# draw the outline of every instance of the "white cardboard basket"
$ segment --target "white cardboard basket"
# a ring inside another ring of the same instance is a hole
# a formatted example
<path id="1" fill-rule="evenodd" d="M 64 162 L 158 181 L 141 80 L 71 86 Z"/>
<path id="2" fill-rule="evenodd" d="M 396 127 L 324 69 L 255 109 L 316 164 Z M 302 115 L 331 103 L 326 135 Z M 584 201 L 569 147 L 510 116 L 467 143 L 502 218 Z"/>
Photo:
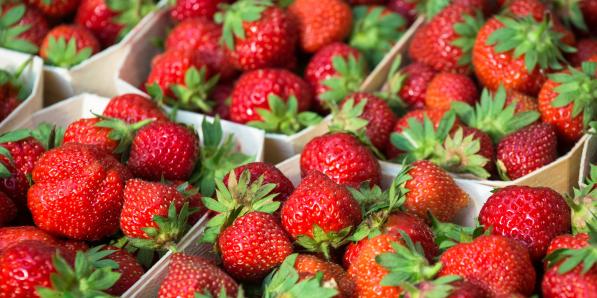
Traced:
<path id="1" fill-rule="evenodd" d="M 24 119 L 30 117 L 31 114 L 41 109 L 43 105 L 43 61 L 38 57 L 33 57 L 31 62 L 24 70 L 20 78 L 24 85 L 30 93 L 28 97 L 5 119 L 0 124 L 0 134 L 12 130 Z M 0 48 L 0 68 L 11 72 L 15 71 L 32 56 L 25 54 Z"/>

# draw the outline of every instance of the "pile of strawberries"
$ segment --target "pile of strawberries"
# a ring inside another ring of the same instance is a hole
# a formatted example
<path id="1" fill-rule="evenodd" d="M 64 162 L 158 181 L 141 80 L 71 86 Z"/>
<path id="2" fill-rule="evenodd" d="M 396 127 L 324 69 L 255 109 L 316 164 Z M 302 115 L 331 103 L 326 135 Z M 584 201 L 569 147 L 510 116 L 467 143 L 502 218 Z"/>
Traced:
<path id="1" fill-rule="evenodd" d="M 150 266 L 166 251 L 175 249 L 177 243 L 206 212 L 200 197 L 214 194 L 215 179 L 221 179 L 226 172 L 253 159 L 237 151 L 234 136 L 224 137 L 219 118 L 212 121 L 204 120 L 201 126 L 203 143 L 194 128 L 169 120 L 175 115 L 168 115 L 153 101 L 140 95 L 128 94 L 112 98 L 101 115 L 74 121 L 64 129 L 43 122 L 35 129 L 20 129 L 0 136 L 0 297 L 104 297 L 122 294 L 139 279 Z"/>
<path id="2" fill-rule="evenodd" d="M 69 68 L 78 64 L 104 49 L 116 43 L 126 35 L 143 17 L 155 9 L 155 0 L 135 0 L 125 1 L 103 0 L 5 0 L 0 2 L 0 33 L 3 37 L 0 41 L 0 47 L 6 48 L 26 53 L 37 54 L 43 58 L 47 64 L 65 68 Z"/>
<path id="3" fill-rule="evenodd" d="M 30 90 L 25 85 L 21 77 L 21 76 L 25 69 L 31 65 L 32 60 L 28 60 L 13 72 L 2 69 L 0 69 L 0 122 L 5 119 L 25 100 L 29 97 Z"/>

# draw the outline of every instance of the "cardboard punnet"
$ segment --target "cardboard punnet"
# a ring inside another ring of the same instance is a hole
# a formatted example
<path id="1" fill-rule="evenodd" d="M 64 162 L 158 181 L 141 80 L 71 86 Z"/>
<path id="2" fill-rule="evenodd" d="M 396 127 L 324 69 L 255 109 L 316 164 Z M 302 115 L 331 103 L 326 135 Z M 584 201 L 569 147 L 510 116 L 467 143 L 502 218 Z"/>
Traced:
<path id="1" fill-rule="evenodd" d="M 10 72 L 17 71 L 28 59 L 32 59 L 29 65 L 23 70 L 20 79 L 24 84 L 24 86 L 29 92 L 29 96 L 6 118 L 0 124 L 0 134 L 12 130 L 24 119 L 28 117 L 33 113 L 41 109 L 43 105 L 43 62 L 39 57 L 35 57 L 17 52 L 0 48 L 0 69 L 6 70 Z"/>
<path id="2" fill-rule="evenodd" d="M 482 207 L 491 194 L 493 188 L 468 180 L 455 179 L 456 183 L 472 198 L 469 207 L 463 209 L 457 217 L 456 222 L 463 225 L 472 226 Z M 122 297 L 150 298 L 157 297 L 158 292 L 161 284 L 168 272 L 168 267 L 171 256 L 169 252 L 159 263 L 146 273 L 146 275 L 125 293 Z M 198 240 L 205 227 L 195 227 L 191 234 L 194 239 L 187 239 L 188 241 L 181 242 L 180 248 L 182 252 L 193 255 L 201 256 L 211 259 L 215 258 L 211 250 L 211 246 L 203 244 L 198 244 Z M 296 155 L 276 165 L 292 182 L 295 186 L 299 184 L 301 180 L 300 169 L 300 156 Z M 384 189 L 390 186 L 392 181 L 400 171 L 400 167 L 385 162 L 381 162 L 382 174 L 382 186 Z"/>

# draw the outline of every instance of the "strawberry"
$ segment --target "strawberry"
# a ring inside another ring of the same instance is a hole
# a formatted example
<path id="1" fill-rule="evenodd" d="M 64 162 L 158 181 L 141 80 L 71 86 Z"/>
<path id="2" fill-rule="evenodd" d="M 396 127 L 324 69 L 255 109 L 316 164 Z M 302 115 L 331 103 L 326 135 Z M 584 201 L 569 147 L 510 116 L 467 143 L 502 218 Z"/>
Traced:
<path id="1" fill-rule="evenodd" d="M 211 19 L 217 11 L 220 4 L 231 1 L 223 0 L 176 0 L 171 2 L 175 3 L 170 12 L 170 15 L 173 20 L 178 22 L 182 22 L 188 19 L 193 18 L 200 17 L 204 18 Z"/>
<path id="2" fill-rule="evenodd" d="M 389 82 L 390 89 L 396 92 L 399 97 L 411 108 L 418 109 L 425 107 L 425 97 L 429 84 L 436 75 L 436 71 L 428 65 L 419 62 L 415 62 L 408 65 L 392 76 Z"/>
<path id="3" fill-rule="evenodd" d="M 508 106 L 515 103 L 515 114 L 517 114 L 532 111 L 538 111 L 538 106 L 537 99 L 520 92 L 513 90 L 507 92 L 505 105 Z"/>
<path id="4" fill-rule="evenodd" d="M 350 32 L 353 19 L 350 6 L 342 0 L 325 0 L 321 1 L 311 0 L 295 0 L 288 8 L 290 14 L 296 19 L 300 33 L 300 45 L 303 51 L 310 53 L 316 52 L 325 46 L 335 42 L 340 42 L 346 38 Z"/>
<path id="5" fill-rule="evenodd" d="M 154 97 L 159 98 L 163 97 L 158 93 L 163 93 L 169 103 L 180 106 L 185 109 L 198 110 L 208 113 L 212 111 L 213 102 L 208 101 L 208 95 L 217 82 L 218 77 L 214 75 L 214 71 L 201 53 L 192 49 L 175 49 L 161 54 L 155 57 L 152 62 L 151 70 L 146 81 L 146 85 Z M 154 92 L 151 88 L 155 83 L 159 86 Z"/>
<path id="6" fill-rule="evenodd" d="M 12 200 L 12 199 L 2 192 L 0 192 L 0 227 L 1 227 L 9 223 L 16 217 L 17 213 L 17 209 L 15 204 Z"/>
<path id="7" fill-rule="evenodd" d="M 277 168 L 273 165 L 265 162 L 253 162 L 238 167 L 233 170 L 238 178 L 245 171 L 249 171 L 251 179 L 250 182 L 255 182 L 259 177 L 263 176 L 263 183 L 268 184 L 274 184 L 275 188 L 271 191 L 277 194 L 275 200 L 282 202 L 286 200 L 291 195 L 294 190 L 294 187 L 291 181 Z M 224 177 L 224 181 L 227 185 L 229 176 L 228 175 Z"/>
<path id="8" fill-rule="evenodd" d="M 506 180 L 511 179 L 517 179 L 542 167 L 554 161 L 557 157 L 557 139 L 555 131 L 551 125 L 543 123 L 539 124 L 534 124 L 509 135 L 504 138 L 498 143 L 496 156 L 497 162 L 497 167 L 501 177 Z"/>
<path id="9" fill-rule="evenodd" d="M 301 182 L 290 197 L 284 203 L 281 210 L 282 224 L 288 233 L 302 245 L 310 251 L 322 252 L 329 259 L 331 249 L 337 248 L 347 235 L 361 220 L 361 211 L 357 202 L 346 188 L 337 184 L 322 173 L 312 170 Z"/>
<path id="10" fill-rule="evenodd" d="M 61 245 L 65 251 L 66 250 L 67 250 L 75 253 L 79 251 L 81 251 L 85 252 L 89 250 L 89 246 L 86 241 L 72 240 L 68 239 L 64 241 L 63 241 Z"/>
<path id="11" fill-rule="evenodd" d="M 597 84 L 597 61 L 593 62 L 584 62 L 579 70 L 571 67 L 567 71 L 554 74 L 549 76 L 549 78 L 542 87 L 538 96 L 539 110 L 543 122 L 552 124 L 555 129 L 559 139 L 563 143 L 567 145 L 573 144 L 581 138 L 591 119 L 595 119 L 597 112 L 597 95 L 587 90 L 593 90 Z"/>
<path id="12" fill-rule="evenodd" d="M 17 226 L 13 227 L 0 227 L 0 253 L 5 249 L 16 244 L 26 241 L 35 241 L 42 242 L 48 245 L 57 247 L 60 246 L 60 242 L 50 234 L 34 226 Z"/>
<path id="13" fill-rule="evenodd" d="M 323 275 L 322 279 L 324 283 L 329 282 L 335 282 L 340 293 L 333 297 L 341 298 L 354 297 L 356 293 L 355 285 L 353 281 L 342 267 L 332 262 L 326 261 L 315 256 L 306 254 L 299 254 L 296 259 L 294 266 L 299 275 L 303 279 L 307 276 L 316 276 L 320 271 Z"/>
<path id="14" fill-rule="evenodd" d="M 529 295 L 533 292 L 536 274 L 528 253 L 524 247 L 516 241 L 502 236 L 494 235 L 481 236 L 469 243 L 460 243 L 450 248 L 439 258 L 443 266 L 439 274 L 441 276 L 456 274 L 461 276 L 465 280 L 481 286 L 490 292 L 491 296 L 519 293 Z"/>
<path id="15" fill-rule="evenodd" d="M 227 56 L 234 66 L 239 69 L 245 71 L 271 67 L 284 67 L 289 60 L 295 55 L 295 48 L 297 37 L 297 31 L 296 24 L 285 10 L 273 5 L 270 1 L 240 0 L 228 6 L 223 14 L 216 14 L 216 21 L 223 25 L 222 41 L 225 45 Z"/>
<path id="16" fill-rule="evenodd" d="M 124 234 L 131 239 L 133 245 L 140 248 L 159 249 L 167 249 L 173 247 L 190 228 L 192 223 L 188 219 L 190 214 L 196 211 L 189 203 L 188 196 L 182 193 L 187 186 L 179 190 L 175 187 L 156 182 L 148 182 L 138 179 L 127 180 L 124 192 L 124 201 L 120 218 L 120 227 Z"/>
<path id="17" fill-rule="evenodd" d="M 595 215 L 597 212 L 597 201 L 593 200 L 597 194 L 597 165 L 592 164 L 590 167 L 589 177 L 587 177 L 584 183 L 577 188 L 573 188 L 572 196 L 569 195 L 565 196 L 566 201 L 572 210 L 572 233 L 587 233 L 591 231 L 591 227 L 597 226 L 597 218 Z"/>
<path id="18" fill-rule="evenodd" d="M 561 195 L 551 189 L 541 187 L 537 188 L 522 186 L 508 186 L 494 192 L 483 206 L 479 214 L 479 222 L 496 234 L 518 240 L 528 248 L 531 258 L 535 261 L 540 261 L 544 256 L 551 239 L 570 230 L 570 209 Z"/>
<path id="19" fill-rule="evenodd" d="M 105 258 L 113 261 L 119 266 L 113 271 L 120 273 L 120 277 L 116 283 L 106 290 L 107 293 L 113 295 L 121 295 L 138 281 L 144 273 L 144 269 L 137 261 L 134 256 L 125 250 L 112 246 L 106 246 L 101 249 L 105 251 L 114 251 Z"/>
<path id="20" fill-rule="evenodd" d="M 99 40 L 103 47 L 108 47 L 120 40 L 138 24 L 144 16 L 150 13 L 156 7 L 151 0 L 136 0 L 117 3 L 109 0 L 82 0 L 78 8 L 75 19 L 75 23 L 86 28 L 94 34 Z"/>
<path id="21" fill-rule="evenodd" d="M 560 34 L 554 31 L 548 18 L 539 22 L 529 16 L 518 19 L 506 17 L 495 17 L 487 21 L 479 31 L 473 49 L 472 61 L 477 78 L 483 85 L 491 90 L 496 90 L 502 83 L 507 90 L 516 90 L 532 96 L 536 95 L 546 78 L 544 74 L 552 68 L 557 68 L 563 60 L 563 53 L 571 53 L 574 49 L 560 40 Z"/>
<path id="22" fill-rule="evenodd" d="M 214 115 L 218 115 L 221 119 L 230 120 L 230 114 L 231 96 L 233 89 L 233 83 L 226 83 L 224 84 L 218 84 L 212 92 L 212 98 L 215 102 Z"/>
<path id="23" fill-rule="evenodd" d="M 589 245 L 589 235 L 586 233 L 580 233 L 575 235 L 565 234 L 559 235 L 553 238 L 550 243 L 545 254 L 549 255 L 559 249 L 580 249 L 585 247 Z"/>
<path id="24" fill-rule="evenodd" d="M 477 154 L 487 159 L 487 163 L 484 166 L 484 168 L 488 173 L 493 174 L 495 171 L 495 163 L 496 159 L 495 154 L 495 149 L 491 137 L 486 133 L 478 129 L 465 126 L 461 126 L 463 137 L 472 136 L 472 141 L 478 141 L 480 147 Z M 451 132 L 450 134 L 453 138 L 457 138 L 458 130 L 455 132 Z"/>
<path id="25" fill-rule="evenodd" d="M 323 47 L 315 53 L 309 62 L 305 70 L 305 79 L 309 83 L 315 94 L 316 102 L 316 110 L 323 112 L 329 109 L 329 104 L 326 102 L 338 103 L 350 94 L 359 90 L 361 83 L 366 79 L 366 64 L 364 59 L 359 51 L 343 43 L 332 43 Z"/>
<path id="26" fill-rule="evenodd" d="M 109 154 L 94 146 L 71 143 L 48 151 L 41 156 L 32 172 L 32 178 L 34 182 L 28 193 L 28 205 L 37 226 L 53 234 L 81 240 L 98 240 L 115 233 L 118 229 L 118 222 L 123 202 L 124 181 L 130 177 L 128 170 Z"/>
<path id="27" fill-rule="evenodd" d="M 379 163 L 369 149 L 351 134 L 338 132 L 316 137 L 306 144 L 302 153 L 300 162 L 301 176 L 305 177 L 312 171 L 319 171 L 329 177 L 336 183 L 349 186 L 357 187 L 362 183 L 367 181 L 372 184 L 379 184 L 381 179 L 381 171 Z"/>
<path id="28" fill-rule="evenodd" d="M 567 59 L 573 67 L 580 67 L 582 63 L 589 60 L 592 56 L 597 55 L 597 39 L 593 38 L 586 38 L 578 41 L 576 45 L 577 51 L 568 55 L 567 54 Z"/>
<path id="29" fill-rule="evenodd" d="M 49 64 L 65 68 L 69 68 L 81 63 L 100 50 L 100 45 L 98 41 L 91 32 L 84 28 L 77 25 L 59 25 L 48 32 L 40 46 L 39 55 Z"/>
<path id="30" fill-rule="evenodd" d="M 38 9 L 45 15 L 49 18 L 54 19 L 59 19 L 67 16 L 74 12 L 79 4 L 80 0 L 25 0 L 28 4 Z"/>
<path id="31" fill-rule="evenodd" d="M 127 165 L 136 176 L 146 179 L 157 181 L 163 178 L 171 180 L 185 180 L 190 177 L 199 157 L 200 152 L 199 145 L 199 139 L 195 131 L 182 125 L 171 122 L 153 122 L 139 130 L 134 138 L 131 146 L 130 155 Z"/>
<path id="32" fill-rule="evenodd" d="M 293 252 L 292 243 L 276 217 L 272 214 L 260 212 L 251 212 L 236 219 L 233 224 L 222 231 L 218 240 L 218 246 L 222 259 L 224 269 L 232 276 L 238 280 L 249 281 L 258 281 L 262 279 L 274 268 L 280 265 L 289 254 Z"/>
<path id="33" fill-rule="evenodd" d="M 223 271 L 209 261 L 199 256 L 192 256 L 179 253 L 174 253 L 171 258 L 167 274 L 160 286 L 158 297 L 163 298 L 188 297 L 195 297 L 195 293 L 208 293 L 217 298 L 222 289 L 226 292 L 228 296 L 235 297 L 239 287 L 235 281 Z"/>
<path id="34" fill-rule="evenodd" d="M 38 52 L 39 46 L 49 30 L 49 26 L 43 15 L 35 8 L 21 4 L 17 5 L 13 4 L 0 4 L 0 20 L 2 20 L 0 27 L 0 32 L 4 37 L 0 42 L 0 46 L 6 48 L 22 52 L 34 54 Z"/>
<path id="35" fill-rule="evenodd" d="M 412 24 L 417 17 L 417 8 L 416 10 L 417 3 L 413 1 L 407 0 L 389 0 L 387 4 L 387 8 L 401 15 L 407 22 L 407 24 Z"/>
<path id="36" fill-rule="evenodd" d="M 168 119 L 165 113 L 158 106 L 155 102 L 148 98 L 140 95 L 130 93 L 132 94 L 124 94 L 111 98 L 103 112 L 103 116 L 107 117 L 120 119 L 129 124 L 131 124 L 148 119 L 153 119 L 157 121 L 167 121 Z"/>
<path id="37" fill-rule="evenodd" d="M 236 122 L 245 124 L 254 121 L 265 123 L 279 119 L 275 119 L 264 119 L 259 111 L 273 110 L 279 106 L 287 102 L 290 106 L 290 101 L 294 101 L 295 111 L 302 112 L 308 110 L 311 104 L 312 96 L 310 89 L 306 82 L 296 75 L 284 69 L 261 69 L 244 73 L 236 82 L 231 95 L 231 108 L 230 106 L 231 119 Z M 290 121 L 295 119 L 280 119 L 278 120 L 284 122 Z"/>
<path id="38" fill-rule="evenodd" d="M 428 65 L 439 71 L 459 73 L 466 73 L 470 72 L 471 51 L 475 36 L 482 24 L 483 19 L 475 6 L 458 4 L 457 3 L 448 6 L 433 18 L 419 30 L 415 34 L 409 47 L 409 54 L 414 60 Z"/>
<path id="39" fill-rule="evenodd" d="M 442 72 L 436 75 L 427 86 L 427 91 L 425 95 L 425 107 L 428 109 L 432 109 L 449 110 L 451 102 L 464 102 L 472 105 L 478 101 L 478 91 L 474 83 L 469 77 L 465 75 Z"/>

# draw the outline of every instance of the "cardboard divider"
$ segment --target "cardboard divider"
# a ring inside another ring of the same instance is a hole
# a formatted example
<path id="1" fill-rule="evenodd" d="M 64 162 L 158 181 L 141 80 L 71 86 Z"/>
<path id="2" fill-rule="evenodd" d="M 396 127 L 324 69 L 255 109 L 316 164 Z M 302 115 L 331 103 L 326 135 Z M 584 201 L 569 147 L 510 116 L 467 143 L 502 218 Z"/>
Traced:
<path id="1" fill-rule="evenodd" d="M 29 96 L 21 102 L 19 106 L 6 117 L 0 124 L 0 133 L 11 131 L 21 122 L 35 112 L 41 109 L 43 105 L 43 61 L 38 57 L 9 50 L 0 48 L 0 69 L 15 73 L 28 59 L 32 59 L 29 65 L 23 70 L 20 79 L 24 86 L 29 92 Z"/>
<path id="2" fill-rule="evenodd" d="M 590 168 L 591 164 L 597 165 L 597 135 L 588 135 L 588 140 L 584 144 L 582 148 L 578 178 L 578 184 L 583 185 L 586 179 L 590 173 Z"/>

